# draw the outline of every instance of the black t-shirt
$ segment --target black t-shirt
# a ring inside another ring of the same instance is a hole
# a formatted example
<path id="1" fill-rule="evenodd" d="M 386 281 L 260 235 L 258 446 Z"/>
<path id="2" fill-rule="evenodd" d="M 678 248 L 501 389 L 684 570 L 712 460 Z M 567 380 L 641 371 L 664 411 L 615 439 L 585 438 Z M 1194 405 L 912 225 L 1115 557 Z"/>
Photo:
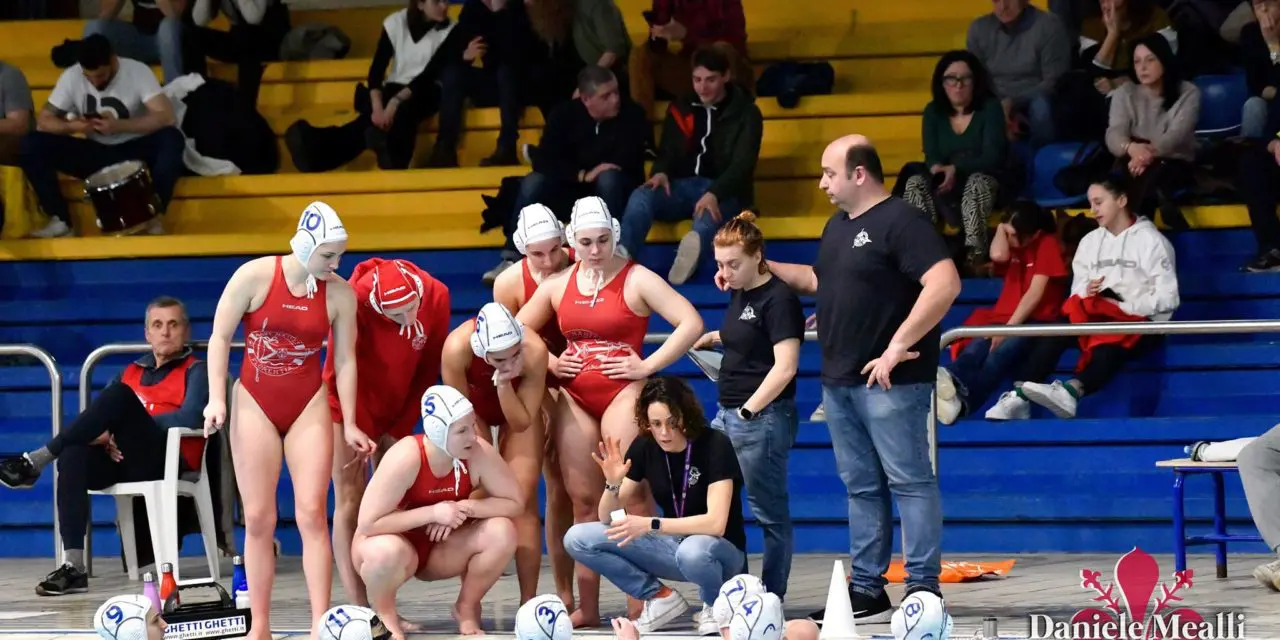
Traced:
<path id="1" fill-rule="evenodd" d="M 772 277 L 762 285 L 750 290 L 734 290 L 719 333 L 725 349 L 718 386 L 720 403 L 727 408 L 738 408 L 752 396 L 774 364 L 773 348 L 776 343 L 789 339 L 803 339 L 804 327 L 804 315 L 800 300 L 780 278 Z M 793 398 L 795 394 L 794 378 L 780 394 L 778 398 Z M 765 407 L 756 407 L 757 412 Z"/>
<path id="2" fill-rule="evenodd" d="M 931 267 L 951 257 L 942 238 L 923 212 L 899 198 L 891 197 L 851 220 L 842 210 L 831 217 L 824 228 L 814 269 L 818 280 L 817 303 L 819 341 L 822 347 L 821 382 L 836 386 L 865 385 L 867 378 L 860 372 L 867 363 L 881 355 L 908 316 L 923 288 L 919 281 Z M 940 327 L 934 326 L 911 350 L 921 353 L 917 359 L 900 362 L 891 373 L 891 383 L 905 384 L 935 381 L 939 357 Z"/>
<path id="3" fill-rule="evenodd" d="M 723 537 L 741 550 L 746 551 L 745 529 L 741 501 L 743 478 L 734 449 L 728 437 L 719 431 L 708 428 L 695 440 L 691 441 L 689 484 L 682 517 L 705 514 L 707 510 L 707 488 L 713 483 L 723 480 L 731 480 L 733 484 L 729 515 Z M 647 481 L 657 503 L 666 518 L 677 518 L 675 504 L 680 498 L 684 485 L 685 452 L 667 453 L 649 436 L 642 434 L 632 442 L 626 456 L 632 462 L 627 477 L 636 482 Z"/>

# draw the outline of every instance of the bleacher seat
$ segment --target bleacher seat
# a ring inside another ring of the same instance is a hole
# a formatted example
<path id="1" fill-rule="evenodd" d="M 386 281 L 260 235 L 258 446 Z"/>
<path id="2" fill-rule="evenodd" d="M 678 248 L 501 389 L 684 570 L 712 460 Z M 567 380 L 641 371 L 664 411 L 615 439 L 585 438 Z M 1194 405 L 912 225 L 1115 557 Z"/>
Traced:
<path id="1" fill-rule="evenodd" d="M 1238 73 L 1225 75 L 1202 75 L 1195 78 L 1194 83 L 1201 91 L 1201 106 L 1200 115 L 1196 128 L 1197 136 L 1222 137 L 1238 133 L 1241 126 L 1243 105 L 1250 95 L 1244 74 Z"/>
<path id="2" fill-rule="evenodd" d="M 1085 194 L 1069 195 L 1062 193 L 1055 181 L 1058 172 L 1089 154 L 1088 148 L 1096 147 L 1099 143 L 1078 143 L 1072 142 L 1051 144 L 1043 147 L 1035 154 L 1032 168 L 1030 188 L 1031 197 L 1042 207 L 1071 207 L 1080 205 L 1087 199 Z"/>

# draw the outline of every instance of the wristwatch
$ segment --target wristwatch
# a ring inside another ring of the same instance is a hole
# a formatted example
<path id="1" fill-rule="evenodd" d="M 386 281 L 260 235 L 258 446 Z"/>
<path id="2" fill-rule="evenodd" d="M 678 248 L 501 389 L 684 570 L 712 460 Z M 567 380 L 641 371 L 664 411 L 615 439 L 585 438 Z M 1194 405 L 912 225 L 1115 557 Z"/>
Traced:
<path id="1" fill-rule="evenodd" d="M 754 418 L 756 414 L 748 409 L 744 405 L 739 408 L 737 413 L 740 418 L 744 420 L 750 420 Z"/>
<path id="2" fill-rule="evenodd" d="M 651 531 L 660 531 L 660 518 L 655 517 L 651 519 Z"/>

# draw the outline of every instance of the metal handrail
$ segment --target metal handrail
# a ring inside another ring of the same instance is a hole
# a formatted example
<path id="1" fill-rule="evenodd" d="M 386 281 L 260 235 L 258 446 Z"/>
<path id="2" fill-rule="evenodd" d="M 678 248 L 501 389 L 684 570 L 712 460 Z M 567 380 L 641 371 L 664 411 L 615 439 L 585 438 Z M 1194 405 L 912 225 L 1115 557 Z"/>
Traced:
<path id="1" fill-rule="evenodd" d="M 79 401 L 81 414 L 87 409 L 91 400 L 91 385 L 92 373 L 101 359 L 111 355 L 152 353 L 152 346 L 145 342 L 134 342 L 132 343 L 117 343 L 100 346 L 89 353 L 81 367 L 79 383 Z M 84 560 L 87 573 L 92 574 L 92 517 L 88 519 L 89 526 L 86 531 Z M 56 542 L 55 558 L 61 567 L 63 552 L 57 516 L 56 501 L 55 497 L 54 535 Z M 208 341 L 194 341 L 187 344 L 197 350 L 207 350 Z M 231 349 L 243 348 L 246 344 L 242 341 L 233 341 L 229 344 Z M 55 435 L 59 428 L 55 427 Z"/>
<path id="2" fill-rule="evenodd" d="M 940 341 L 943 351 L 954 341 L 969 338 L 1008 337 L 1037 337 L 1103 335 L 1164 335 L 1280 333 L 1280 320 L 1221 320 L 1215 321 L 1119 322 L 1109 323 L 998 325 L 964 326 L 953 328 L 943 333 Z M 928 420 L 931 455 L 936 475 L 937 471 L 937 401 L 935 388 Z"/>
<path id="3" fill-rule="evenodd" d="M 57 436 L 61 429 L 62 409 L 62 379 L 56 360 L 49 352 L 34 345 L 28 344 L 6 344 L 0 346 L 0 355 L 25 355 L 36 359 L 44 366 L 50 378 L 52 435 Z M 58 479 L 58 465 L 50 465 L 53 475 L 55 506 L 53 516 L 53 520 L 55 535 L 55 557 L 60 567 L 63 552 L 60 538 L 57 534 L 58 524 L 58 516 L 56 508 L 56 490 Z"/>

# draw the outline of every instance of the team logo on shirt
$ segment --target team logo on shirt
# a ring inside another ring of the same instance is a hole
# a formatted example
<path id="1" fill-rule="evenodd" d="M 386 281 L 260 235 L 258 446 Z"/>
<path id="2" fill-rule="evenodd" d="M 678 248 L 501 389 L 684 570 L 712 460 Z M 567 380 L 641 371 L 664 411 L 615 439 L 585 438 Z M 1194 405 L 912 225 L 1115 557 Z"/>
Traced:
<path id="1" fill-rule="evenodd" d="M 858 248 L 870 243 L 871 241 L 867 233 L 864 229 L 859 231 L 855 238 L 853 246 L 854 248 Z"/>
<path id="2" fill-rule="evenodd" d="M 245 341 L 246 354 L 250 364 L 255 369 L 255 382 L 259 381 L 262 375 L 274 377 L 285 376 L 299 369 L 310 356 L 318 352 L 320 348 L 310 348 L 292 334 L 281 331 L 267 330 L 267 320 L 264 320 L 262 328 L 249 333 Z"/>
<path id="3" fill-rule="evenodd" d="M 689 485 L 692 486 L 697 484 L 700 478 L 701 473 L 699 469 L 694 466 L 690 466 Z"/>
<path id="4" fill-rule="evenodd" d="M 743 310 L 739 317 L 739 321 L 751 321 L 757 318 L 756 314 L 752 306 L 746 305 Z"/>

